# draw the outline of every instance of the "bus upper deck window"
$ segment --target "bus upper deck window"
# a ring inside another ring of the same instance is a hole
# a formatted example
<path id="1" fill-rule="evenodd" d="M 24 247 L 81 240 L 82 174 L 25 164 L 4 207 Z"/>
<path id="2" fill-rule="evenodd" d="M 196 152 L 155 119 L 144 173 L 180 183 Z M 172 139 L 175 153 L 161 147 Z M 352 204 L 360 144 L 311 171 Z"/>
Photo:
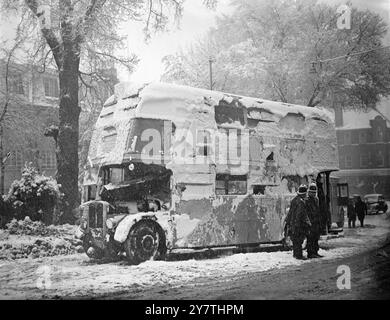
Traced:
<path id="1" fill-rule="evenodd" d="M 239 122 L 241 125 L 245 125 L 244 108 L 239 106 L 231 105 L 224 103 L 220 102 L 220 104 L 215 106 L 215 119 L 217 124 L 230 124 Z"/>

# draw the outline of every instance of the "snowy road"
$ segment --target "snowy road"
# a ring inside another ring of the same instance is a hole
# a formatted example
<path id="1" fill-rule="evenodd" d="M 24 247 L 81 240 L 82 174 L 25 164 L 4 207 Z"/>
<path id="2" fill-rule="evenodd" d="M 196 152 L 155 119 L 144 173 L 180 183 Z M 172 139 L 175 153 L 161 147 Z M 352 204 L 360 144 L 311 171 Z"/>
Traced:
<path id="1" fill-rule="evenodd" d="M 229 255 L 212 259 L 176 261 L 150 261 L 137 266 L 129 266 L 124 262 L 97 264 L 90 261 L 84 254 L 40 259 L 24 259 L 11 262 L 0 262 L 0 299 L 20 298 L 24 299 L 57 298 L 86 298 L 90 297 L 103 298 L 159 299 L 192 298 L 229 298 L 228 292 L 234 287 L 240 289 L 240 284 L 253 277 L 270 274 L 283 274 L 284 270 L 298 270 L 331 262 L 343 258 L 357 256 L 363 252 L 377 247 L 385 241 L 389 234 L 390 220 L 389 214 L 367 217 L 367 228 L 345 229 L 345 237 L 322 241 L 320 253 L 326 257 L 320 260 L 297 261 L 292 256 L 292 252 L 252 253 Z"/>

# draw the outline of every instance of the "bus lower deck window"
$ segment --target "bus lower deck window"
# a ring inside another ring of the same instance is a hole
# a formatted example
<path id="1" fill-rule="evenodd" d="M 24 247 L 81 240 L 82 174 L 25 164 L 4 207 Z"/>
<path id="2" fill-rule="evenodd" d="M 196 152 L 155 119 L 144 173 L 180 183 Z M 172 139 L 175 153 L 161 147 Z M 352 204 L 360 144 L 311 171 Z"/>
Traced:
<path id="1" fill-rule="evenodd" d="M 244 174 L 244 176 L 237 176 L 226 174 L 217 174 L 216 179 L 216 194 L 219 195 L 242 195 L 247 193 L 247 178 Z"/>
<path id="2" fill-rule="evenodd" d="M 254 185 L 253 188 L 253 194 L 256 195 L 264 195 L 265 193 L 265 191 L 266 185 Z"/>

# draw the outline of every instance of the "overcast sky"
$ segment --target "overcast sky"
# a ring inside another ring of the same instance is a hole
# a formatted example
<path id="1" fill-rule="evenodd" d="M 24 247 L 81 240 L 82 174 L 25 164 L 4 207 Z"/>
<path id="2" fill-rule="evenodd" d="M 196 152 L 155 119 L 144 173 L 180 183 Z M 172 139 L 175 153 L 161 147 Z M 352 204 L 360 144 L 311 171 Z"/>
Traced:
<path id="1" fill-rule="evenodd" d="M 119 71 L 119 77 L 121 81 L 147 82 L 152 81 L 159 80 L 164 70 L 164 66 L 161 60 L 164 56 L 175 52 L 181 48 L 185 48 L 205 34 L 209 28 L 215 25 L 216 21 L 216 17 L 226 14 L 232 13 L 233 7 L 229 5 L 230 0 L 218 0 L 218 5 L 215 11 L 210 10 L 203 5 L 203 0 L 186 0 L 180 29 L 172 27 L 171 31 L 153 36 L 149 43 L 145 43 L 145 37 L 143 31 L 144 23 L 130 22 L 123 26 L 122 34 L 127 35 L 128 48 L 126 52 L 137 54 L 140 60 L 135 72 L 131 75 L 124 71 Z M 369 9 L 380 14 L 389 25 L 390 19 L 390 0 L 351 0 L 352 4 L 360 9 Z M 1 16 L 0 27 L 0 38 L 5 35 L 11 36 L 10 28 L 12 23 L 5 16 Z M 331 4 L 341 4 L 347 2 L 340 0 L 319 0 Z M 390 45 L 390 33 L 388 33 L 385 44 Z"/>
<path id="2" fill-rule="evenodd" d="M 183 16 L 180 23 L 180 29 L 172 27 L 169 32 L 159 34 L 152 37 L 148 44 L 145 43 L 143 31 L 144 23 L 130 23 L 126 26 L 128 30 L 128 45 L 129 51 L 138 55 L 141 60 L 134 73 L 130 75 L 124 73 L 120 73 L 121 80 L 127 80 L 141 82 L 158 81 L 164 69 L 161 59 L 165 56 L 188 46 L 194 41 L 202 37 L 210 27 L 214 26 L 216 21 L 216 17 L 225 14 L 230 14 L 233 8 L 229 6 L 230 0 L 219 0 L 215 11 L 207 8 L 203 5 L 203 0 L 186 0 L 184 7 Z"/>
<path id="3" fill-rule="evenodd" d="M 173 53 L 179 49 L 187 46 L 206 33 L 209 28 L 215 25 L 216 17 L 223 14 L 229 14 L 233 11 L 233 7 L 229 5 L 230 0 L 219 0 L 216 11 L 212 11 L 206 8 L 202 4 L 203 0 L 186 0 L 184 7 L 184 13 L 181 22 L 181 31 L 173 30 L 167 33 L 158 35 L 153 37 L 149 44 L 145 44 L 142 29 L 143 25 L 129 24 L 128 29 L 128 40 L 129 50 L 137 54 L 141 60 L 134 73 L 129 75 L 120 71 L 120 79 L 138 82 L 158 81 L 161 75 L 164 70 L 164 66 L 161 60 L 165 55 Z M 390 20 L 390 0 L 351 0 L 353 5 L 360 9 L 369 9 L 380 14 L 388 24 Z M 346 3 L 346 1 L 334 0 L 322 0 L 322 2 L 331 4 Z M 386 39 L 386 43 L 390 45 L 390 32 Z"/>

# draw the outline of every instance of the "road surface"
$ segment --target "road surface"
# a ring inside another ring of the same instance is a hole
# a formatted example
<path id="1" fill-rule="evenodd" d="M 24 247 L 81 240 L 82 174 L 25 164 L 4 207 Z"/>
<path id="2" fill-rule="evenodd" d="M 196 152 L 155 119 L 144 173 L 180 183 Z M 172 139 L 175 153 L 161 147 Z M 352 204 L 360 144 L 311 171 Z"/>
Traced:
<path id="1" fill-rule="evenodd" d="M 128 265 L 124 261 L 112 263 L 97 263 L 91 261 L 83 254 L 36 259 L 24 259 L 13 261 L 0 261 L 0 299 L 84 299 L 88 298 L 111 299 L 367 299 L 389 299 L 390 249 L 389 245 L 390 213 L 366 218 L 366 228 L 344 229 L 344 237 L 321 241 L 321 253 L 325 258 L 297 261 L 292 256 L 292 252 L 262 252 L 219 256 L 213 259 L 165 261 L 149 261 L 137 266 Z M 349 266 L 351 273 L 351 289 L 338 289 L 337 284 L 338 275 L 337 268 L 341 265 Z"/>

